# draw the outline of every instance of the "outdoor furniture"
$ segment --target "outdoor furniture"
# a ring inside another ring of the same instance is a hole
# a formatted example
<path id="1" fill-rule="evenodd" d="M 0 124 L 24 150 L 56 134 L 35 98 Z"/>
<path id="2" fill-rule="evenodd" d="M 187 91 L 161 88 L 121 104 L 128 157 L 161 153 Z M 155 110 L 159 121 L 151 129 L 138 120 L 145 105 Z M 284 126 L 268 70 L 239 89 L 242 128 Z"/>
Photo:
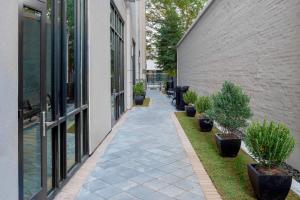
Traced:
<path id="1" fill-rule="evenodd" d="M 24 120 L 29 119 L 30 122 L 34 116 L 35 116 L 41 112 L 40 105 L 31 105 L 30 101 L 28 100 L 27 100 L 23 102 L 23 118 L 26 119 Z"/>

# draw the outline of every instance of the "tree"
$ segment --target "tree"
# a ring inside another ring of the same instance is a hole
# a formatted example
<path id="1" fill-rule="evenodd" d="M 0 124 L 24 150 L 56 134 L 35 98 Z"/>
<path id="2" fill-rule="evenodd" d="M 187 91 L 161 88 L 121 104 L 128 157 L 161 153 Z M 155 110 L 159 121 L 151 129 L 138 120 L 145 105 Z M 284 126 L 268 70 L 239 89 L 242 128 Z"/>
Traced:
<path id="1" fill-rule="evenodd" d="M 160 53 L 166 51 L 165 49 L 159 49 L 158 44 L 164 40 L 164 39 L 160 37 L 165 37 L 166 30 L 169 25 L 171 25 L 167 19 L 170 19 L 170 16 L 176 16 L 172 23 L 180 25 L 175 32 L 180 33 L 180 37 L 176 35 L 173 42 L 169 41 L 171 45 L 172 44 L 177 43 L 184 33 L 191 25 L 201 9 L 203 8 L 207 0 L 146 0 L 146 32 L 147 54 L 147 59 L 157 59 L 160 55 L 160 59 L 164 59 Z M 176 62 L 176 48 L 170 51 L 168 51 L 167 57 L 165 53 L 165 55 L 167 60 L 170 60 L 171 56 Z M 176 65 L 176 63 L 173 67 L 173 72 Z M 164 69 L 165 67 L 158 63 Z M 169 66 L 166 67 L 169 71 Z M 175 23 L 176 20 L 179 21 Z"/>
<path id="2" fill-rule="evenodd" d="M 173 74 L 176 68 L 177 59 L 176 50 L 176 46 L 178 42 L 182 36 L 183 32 L 183 28 L 179 15 L 176 11 L 174 7 L 172 7 L 166 11 L 166 15 L 164 20 L 159 29 L 158 32 L 155 45 L 157 50 L 157 54 L 156 58 L 158 66 L 158 67 L 162 69 L 169 74 Z"/>

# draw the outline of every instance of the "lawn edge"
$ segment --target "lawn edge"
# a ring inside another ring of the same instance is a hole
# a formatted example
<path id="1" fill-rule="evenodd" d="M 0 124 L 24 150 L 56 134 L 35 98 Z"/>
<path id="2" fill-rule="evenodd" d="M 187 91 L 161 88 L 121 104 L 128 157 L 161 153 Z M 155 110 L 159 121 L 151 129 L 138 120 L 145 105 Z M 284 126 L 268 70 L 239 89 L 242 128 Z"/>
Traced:
<path id="1" fill-rule="evenodd" d="M 185 133 L 185 132 L 182 127 L 174 112 L 171 113 L 171 118 L 175 126 L 176 130 L 176 132 L 189 159 L 192 165 L 194 171 L 197 177 L 201 187 L 206 199 L 213 200 L 220 200 L 222 199 L 215 186 L 211 180 L 204 167 L 198 157 L 190 142 Z"/>

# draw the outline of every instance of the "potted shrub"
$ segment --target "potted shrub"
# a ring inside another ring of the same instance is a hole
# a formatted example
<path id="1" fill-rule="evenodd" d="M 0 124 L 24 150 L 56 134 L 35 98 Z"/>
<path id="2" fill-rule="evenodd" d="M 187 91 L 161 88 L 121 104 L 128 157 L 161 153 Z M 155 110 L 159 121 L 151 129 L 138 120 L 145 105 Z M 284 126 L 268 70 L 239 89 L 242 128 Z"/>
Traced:
<path id="1" fill-rule="evenodd" d="M 292 181 L 292 176 L 280 166 L 289 156 L 295 148 L 295 140 L 290 131 L 284 124 L 277 124 L 273 122 L 268 122 L 265 120 L 262 124 L 258 122 L 252 123 L 246 131 L 245 139 L 245 143 L 248 149 L 258 162 L 258 164 L 248 164 L 248 174 L 254 191 L 258 199 L 267 200 L 281 200 L 285 199 L 289 192 Z"/>
<path id="2" fill-rule="evenodd" d="M 144 87 L 143 83 L 140 82 L 140 83 L 135 84 L 133 89 L 134 91 L 134 96 L 135 104 L 138 105 L 142 105 L 144 101 L 144 93 L 145 95 Z"/>
<path id="3" fill-rule="evenodd" d="M 198 121 L 200 128 L 201 132 L 209 132 L 212 130 L 213 126 L 213 121 L 205 112 L 211 108 L 211 101 L 210 97 L 206 96 L 199 96 L 196 101 L 195 104 L 196 111 L 200 114 Z"/>
<path id="4" fill-rule="evenodd" d="M 241 143 L 241 139 L 236 133 L 239 129 L 247 126 L 247 120 L 252 116 L 249 104 L 251 99 L 245 94 L 241 88 L 228 81 L 225 81 L 221 90 L 216 94 L 212 96 L 212 108 L 208 112 L 209 116 L 221 125 L 223 130 L 215 135 L 216 142 L 220 155 L 226 157 L 236 157 L 239 151 Z"/>
<path id="5" fill-rule="evenodd" d="M 188 105 L 185 106 L 186 114 L 186 115 L 190 117 L 194 117 L 196 113 L 196 112 L 194 104 L 197 98 L 197 96 L 196 92 L 192 91 L 187 91 L 183 96 L 183 98 L 184 102 Z"/>

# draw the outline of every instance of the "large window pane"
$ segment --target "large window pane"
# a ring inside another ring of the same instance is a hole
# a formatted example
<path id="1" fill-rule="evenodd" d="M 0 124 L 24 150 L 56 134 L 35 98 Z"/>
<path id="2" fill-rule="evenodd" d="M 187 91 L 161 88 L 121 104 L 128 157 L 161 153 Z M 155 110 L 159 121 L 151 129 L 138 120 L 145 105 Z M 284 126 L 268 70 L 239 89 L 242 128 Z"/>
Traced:
<path id="1" fill-rule="evenodd" d="M 66 146 L 67 154 L 67 171 L 69 171 L 75 164 L 75 139 L 76 129 L 75 116 L 72 116 L 67 119 L 67 123 L 66 125 L 67 127 L 66 142 L 67 148 Z"/>
<path id="2" fill-rule="evenodd" d="M 50 192 L 53 188 L 53 172 L 52 174 L 53 166 L 53 153 L 52 155 L 53 150 L 52 146 L 53 146 L 52 134 L 52 130 L 48 130 L 47 133 L 47 191 Z"/>
<path id="3" fill-rule="evenodd" d="M 52 37 L 52 1 L 48 0 L 47 3 L 46 23 L 46 47 L 47 51 L 46 60 L 46 115 L 47 121 L 52 121 L 54 112 L 53 105 L 53 90 L 52 92 L 53 87 L 54 69 L 52 55 L 52 48 L 53 50 L 52 42 L 53 38 Z"/>
<path id="4" fill-rule="evenodd" d="M 75 2 L 74 0 L 67 0 L 67 10 L 66 17 L 67 28 L 66 26 L 67 32 L 66 38 L 67 46 L 67 76 L 66 80 L 67 88 L 67 109 L 66 107 L 67 112 L 68 112 L 72 111 L 75 107 L 75 96 L 76 82 L 75 55 L 75 15 L 74 17 L 75 12 L 74 8 Z"/>
<path id="5" fill-rule="evenodd" d="M 23 151 L 24 195 L 24 199 L 28 199 L 37 193 L 41 190 L 41 143 L 40 120 L 41 105 L 40 100 L 40 90 L 41 86 L 40 81 L 40 53 L 41 37 L 40 33 L 41 29 L 41 13 L 38 12 L 29 8 L 24 7 L 23 28 L 23 100 Z"/>

